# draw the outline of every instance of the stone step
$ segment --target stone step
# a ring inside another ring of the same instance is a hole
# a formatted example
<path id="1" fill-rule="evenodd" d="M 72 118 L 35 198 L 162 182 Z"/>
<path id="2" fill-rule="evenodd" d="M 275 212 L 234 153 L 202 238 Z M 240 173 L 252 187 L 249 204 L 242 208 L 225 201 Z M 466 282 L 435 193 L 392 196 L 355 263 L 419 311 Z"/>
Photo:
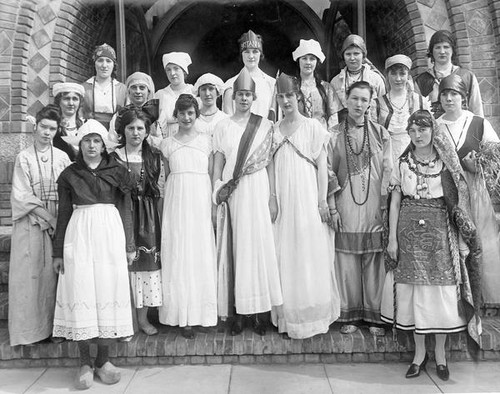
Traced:
<path id="1" fill-rule="evenodd" d="M 202 330 L 195 327 L 196 337 L 192 340 L 185 339 L 177 327 L 160 326 L 158 335 L 148 337 L 143 333 L 136 334 L 130 342 L 117 342 L 110 345 L 109 354 L 116 365 L 199 364 L 245 363 L 305 363 L 309 362 L 340 363 L 365 362 L 410 362 L 413 357 L 414 346 L 412 332 L 398 332 L 398 340 L 394 341 L 392 333 L 388 331 L 384 337 L 373 337 L 365 327 L 352 334 L 340 334 L 339 325 L 334 324 L 328 333 L 303 340 L 286 340 L 273 329 L 269 329 L 267 334 L 262 337 L 255 334 L 248 327 L 241 335 L 231 336 L 225 325 Z M 7 328 L 0 328 L 0 367 L 35 367 L 74 366 L 78 365 L 78 351 L 76 342 L 67 341 L 59 344 L 45 343 L 32 346 L 10 346 Z M 500 319 L 484 319 L 483 348 L 478 356 L 480 360 L 500 360 Z M 450 335 L 447 345 L 447 356 L 450 361 L 471 360 L 470 355 L 467 350 L 467 339 L 464 333 Z M 433 349 L 433 337 L 429 336 L 427 347 Z M 91 348 L 91 354 L 95 355 L 96 349 L 95 343 Z"/>

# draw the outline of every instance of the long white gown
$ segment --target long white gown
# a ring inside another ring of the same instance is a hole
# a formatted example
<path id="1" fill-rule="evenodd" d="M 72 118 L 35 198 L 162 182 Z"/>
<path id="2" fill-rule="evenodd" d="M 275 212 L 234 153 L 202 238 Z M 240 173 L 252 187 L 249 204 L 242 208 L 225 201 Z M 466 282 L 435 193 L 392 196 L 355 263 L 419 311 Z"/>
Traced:
<path id="1" fill-rule="evenodd" d="M 330 136 L 317 119 L 304 119 L 296 131 L 289 138 L 280 133 L 280 122 L 275 125 L 274 142 L 278 145 L 288 139 L 277 151 L 274 158 L 275 168 L 276 188 L 279 210 L 278 216 L 274 226 L 276 246 L 283 294 L 283 306 L 273 309 L 273 323 L 277 325 L 280 332 L 287 332 L 291 338 L 305 338 L 327 332 L 330 326 L 340 315 L 340 299 L 334 269 L 334 236 L 327 224 L 322 222 L 318 208 L 318 185 L 316 168 L 297 153 L 293 146 L 313 162 L 327 146 Z"/>
<path id="2" fill-rule="evenodd" d="M 161 151 L 168 161 L 170 170 L 165 186 L 162 228 L 161 254 L 162 268 L 163 304 L 159 309 L 159 319 L 161 323 L 176 326 L 214 326 L 217 322 L 216 275 L 216 262 L 215 239 L 211 219 L 211 183 L 208 171 L 209 157 L 211 153 L 211 138 L 205 134 L 200 134 L 186 144 L 171 136 L 162 142 Z"/>
<path id="3" fill-rule="evenodd" d="M 270 193 L 268 175 L 266 169 L 262 168 L 254 173 L 241 177 L 237 187 L 228 200 L 230 209 L 233 241 L 234 266 L 234 287 L 236 311 L 239 314 L 252 314 L 270 311 L 272 306 L 281 305 L 282 301 L 281 288 L 278 271 L 271 219 L 268 205 Z M 229 118 L 219 122 L 214 132 L 213 148 L 215 152 L 220 152 L 226 157 L 222 177 L 223 184 L 232 179 L 240 141 L 245 129 Z M 252 155 L 265 139 L 272 127 L 269 121 L 263 119 L 249 151 L 248 158 Z"/>

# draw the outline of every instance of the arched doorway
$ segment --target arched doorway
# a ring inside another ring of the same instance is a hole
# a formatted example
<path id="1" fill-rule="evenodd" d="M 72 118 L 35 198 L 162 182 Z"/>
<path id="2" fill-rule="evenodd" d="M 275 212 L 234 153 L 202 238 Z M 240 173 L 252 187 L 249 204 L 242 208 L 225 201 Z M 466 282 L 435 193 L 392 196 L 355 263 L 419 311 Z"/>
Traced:
<path id="1" fill-rule="evenodd" d="M 237 41 L 241 34 L 250 29 L 263 36 L 265 57 L 261 64 L 261 68 L 270 75 L 275 75 L 278 69 L 288 73 L 295 73 L 295 67 L 291 55 L 301 38 L 313 38 L 323 43 L 324 37 L 322 20 L 303 2 L 294 0 L 258 0 L 242 3 L 209 2 L 205 1 L 187 4 L 178 4 L 169 11 L 155 27 L 152 36 L 152 76 L 158 89 L 168 84 L 161 61 L 162 54 L 173 51 L 184 51 L 189 53 L 193 61 L 188 78 L 188 82 L 194 83 L 199 76 L 208 71 L 218 75 L 225 80 L 238 73 L 242 66 Z"/>

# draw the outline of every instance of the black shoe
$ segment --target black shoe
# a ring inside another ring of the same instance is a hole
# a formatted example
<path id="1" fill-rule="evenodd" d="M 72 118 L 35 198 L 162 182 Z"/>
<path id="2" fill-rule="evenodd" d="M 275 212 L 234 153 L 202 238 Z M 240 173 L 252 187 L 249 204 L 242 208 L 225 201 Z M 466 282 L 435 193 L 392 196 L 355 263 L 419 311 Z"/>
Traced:
<path id="1" fill-rule="evenodd" d="M 437 365 L 436 368 L 437 375 L 441 380 L 446 381 L 449 379 L 449 370 L 447 366 L 448 365 Z"/>
<path id="2" fill-rule="evenodd" d="M 417 377 L 419 376 L 421 371 L 425 371 L 425 367 L 428 360 L 428 355 L 426 352 L 424 359 L 420 365 L 413 363 L 410 366 L 406 374 L 406 378 L 412 378 Z"/>
<path id="3" fill-rule="evenodd" d="M 182 336 L 187 339 L 194 339 L 195 335 L 193 330 L 192 328 L 188 328 L 184 327 L 182 330 Z"/>
<path id="4" fill-rule="evenodd" d="M 258 314 L 254 314 L 252 317 L 252 321 L 253 329 L 255 333 L 261 336 L 264 336 L 266 332 L 266 326 L 265 322 L 261 319 L 260 318 Z"/>
<path id="5" fill-rule="evenodd" d="M 232 324 L 231 329 L 231 334 L 232 336 L 239 335 L 243 330 L 243 315 L 236 315 Z"/>

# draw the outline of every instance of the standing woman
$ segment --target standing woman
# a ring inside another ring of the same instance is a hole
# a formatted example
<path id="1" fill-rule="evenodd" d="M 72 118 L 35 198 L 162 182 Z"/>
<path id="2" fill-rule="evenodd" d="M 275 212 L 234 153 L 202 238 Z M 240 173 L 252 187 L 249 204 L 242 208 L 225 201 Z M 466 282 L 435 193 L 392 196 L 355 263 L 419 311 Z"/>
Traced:
<path id="1" fill-rule="evenodd" d="M 275 79 L 263 72 L 259 67 L 260 60 L 264 58 L 263 49 L 263 40 L 261 36 L 251 30 L 243 34 L 238 41 L 241 55 L 244 67 L 249 73 L 255 84 L 255 92 L 256 98 L 252 103 L 251 112 L 264 118 L 274 121 L 276 118 L 276 110 L 274 100 L 274 95 Z M 223 111 L 230 116 L 234 114 L 233 86 L 240 73 L 227 80 L 224 87 L 223 100 Z"/>
<path id="2" fill-rule="evenodd" d="M 175 136 L 169 137 L 162 142 L 162 150 L 166 175 L 165 202 L 163 213 L 162 250 L 163 305 L 160 309 L 159 319 L 162 324 L 183 327 L 182 335 L 189 340 L 195 337 L 191 326 L 215 326 L 217 322 L 217 298 L 216 277 L 217 273 L 215 243 L 212 221 L 211 183 L 209 175 L 212 171 L 213 159 L 211 152 L 211 137 L 207 134 L 197 132 L 196 121 L 199 115 L 199 110 L 196 98 L 189 94 L 182 94 L 175 104 L 174 116 L 179 120 L 179 130 Z"/>
<path id="3" fill-rule="evenodd" d="M 389 219 L 389 239 L 387 250 L 392 263 L 386 278 L 382 300 L 382 320 L 400 329 L 414 331 L 415 353 L 413 361 L 406 374 L 407 378 L 417 377 L 425 367 L 428 357 L 425 347 L 425 334 L 435 334 L 435 357 L 437 376 L 443 380 L 448 380 L 449 372 L 445 352 L 447 334 L 468 330 L 473 339 L 479 343 L 480 327 L 479 317 L 475 314 L 480 296 L 480 289 L 471 288 L 468 269 L 472 277 L 479 275 L 480 252 L 477 233 L 469 214 L 467 189 L 459 160 L 448 138 L 438 130 L 430 111 L 420 109 L 409 117 L 407 129 L 412 142 L 399 159 L 393 171 L 390 188 L 392 188 Z"/>
<path id="4" fill-rule="evenodd" d="M 476 76 L 470 71 L 459 66 L 458 62 L 457 47 L 455 38 L 451 32 L 446 30 L 440 30 L 433 34 L 430 40 L 427 55 L 431 59 L 432 67 L 423 73 L 417 76 L 416 82 L 423 97 L 427 97 L 431 105 L 432 111 L 436 119 L 443 114 L 444 109 L 440 104 L 439 86 L 442 79 L 452 74 L 457 74 L 463 79 L 466 89 L 466 102 L 471 112 L 480 117 L 484 117 L 483 106 L 478 82 Z"/>
<path id="5" fill-rule="evenodd" d="M 327 200 L 327 186 L 328 182 L 326 150 L 331 134 L 315 119 L 309 119 L 300 114 L 298 107 L 299 87 L 297 79 L 282 73 L 277 80 L 277 101 L 284 114 L 284 118 L 275 125 L 274 140 L 276 147 L 274 158 L 270 165 L 274 170 L 274 182 L 271 182 L 271 214 L 275 222 L 275 235 L 277 256 L 283 295 L 283 306 L 273 307 L 273 321 L 278 327 L 279 332 L 286 333 L 292 338 L 308 338 L 328 331 L 329 327 L 340 315 L 340 302 L 333 264 L 334 256 L 334 240 L 327 224 L 330 218 Z"/>
<path id="6" fill-rule="evenodd" d="M 219 121 L 228 117 L 228 115 L 219 109 L 216 104 L 217 98 L 222 94 L 223 82 L 220 78 L 213 74 L 209 73 L 203 75 L 195 82 L 194 90 L 201 100 L 200 115 L 197 120 L 196 125 L 198 131 L 212 136 L 215 126 Z"/>
<path id="7" fill-rule="evenodd" d="M 83 84 L 85 91 L 85 95 L 83 105 L 83 117 L 86 119 L 94 119 L 100 122 L 107 129 L 109 129 L 109 123 L 114 113 L 125 104 L 127 93 L 127 89 L 125 85 L 115 79 L 116 62 L 117 62 L 115 50 L 107 43 L 97 46 L 93 54 L 93 58 L 96 74 L 85 82 Z"/>
<path id="8" fill-rule="evenodd" d="M 107 153 L 106 148 L 112 144 L 107 138 L 108 133 L 104 126 L 91 118 L 79 130 L 77 137 L 65 137 L 67 142 L 78 143 L 80 148 L 76 161 L 62 172 L 58 180 L 58 189 L 60 208 L 54 240 L 53 263 L 54 269 L 59 275 L 54 322 L 53 335 L 77 341 L 80 354 L 80 366 L 75 382 L 77 389 L 87 389 L 92 385 L 94 373 L 89 352 L 89 340 L 97 338 L 98 348 L 97 357 L 94 364 L 96 373 L 105 384 L 114 384 L 120 380 L 120 373 L 108 359 L 108 340 L 133 335 L 132 319 L 127 261 L 131 264 L 136 254 L 132 222 L 130 193 L 131 187 L 127 170 Z"/>
<path id="9" fill-rule="evenodd" d="M 175 134 L 178 129 L 178 122 L 174 115 L 173 116 L 176 101 L 181 94 L 193 94 L 193 85 L 185 83 L 188 73 L 188 66 L 192 64 L 189 54 L 182 52 L 171 52 L 163 55 L 162 61 L 169 83 L 168 87 L 156 91 L 155 98 L 159 99 L 159 118 L 158 122 L 164 139 Z"/>
<path id="10" fill-rule="evenodd" d="M 410 72 L 412 65 L 411 59 L 405 55 L 399 54 L 386 59 L 385 66 L 385 70 L 388 83 L 388 93 L 376 99 L 373 111 L 373 119 L 388 130 L 391 137 L 393 153 L 393 161 L 395 162 L 407 147 L 411 140 L 406 130 L 408 118 L 416 109 L 428 109 L 428 101 L 423 99 L 421 95 L 414 91 L 413 83 L 411 80 Z"/>
<path id="11" fill-rule="evenodd" d="M 31 344 L 48 338 L 52 332 L 57 278 L 51 267 L 52 244 L 51 237 L 56 227 L 58 197 L 56 191 L 56 181 L 59 175 L 70 163 L 68 156 L 62 151 L 52 146 L 52 140 L 58 129 L 61 121 L 60 109 L 53 104 L 41 109 L 36 115 L 36 124 L 34 130 L 34 144 L 17 154 L 13 175 L 11 198 L 13 227 L 12 232 L 9 277 L 9 317 L 8 324 L 11 346 Z"/>
<path id="12" fill-rule="evenodd" d="M 318 119 L 324 128 L 328 129 L 330 117 L 334 112 L 333 105 L 333 91 L 329 83 L 320 79 L 317 70 L 318 63 L 322 63 L 325 59 L 325 56 L 321 49 L 320 43 L 312 39 L 308 40 L 301 39 L 299 46 L 292 54 L 293 60 L 297 62 L 299 70 L 299 75 L 298 80 L 303 99 L 299 101 L 299 107 L 300 113 L 309 118 L 313 118 Z"/>
<path id="13" fill-rule="evenodd" d="M 499 138 L 488 121 L 464 109 L 467 98 L 467 89 L 464 81 L 458 74 L 452 74 L 441 81 L 439 88 L 441 104 L 445 112 L 437 121 L 442 131 L 451 141 L 457 152 L 464 170 L 471 198 L 472 217 L 477 228 L 482 248 L 482 293 L 485 306 L 500 306 L 500 293 L 497 288 L 500 281 L 500 246 L 499 231 L 491 201 L 485 185 L 485 181 L 477 164 L 476 154 L 480 149 L 480 142 L 499 142 Z"/>
<path id="14" fill-rule="evenodd" d="M 123 108 L 119 111 L 116 124 L 121 143 L 112 155 L 126 168 L 131 177 L 133 186 L 132 191 L 132 212 L 136 255 L 129 269 L 135 307 L 137 311 L 139 328 L 148 335 L 154 335 L 159 332 L 147 319 L 148 308 L 161 306 L 162 302 L 160 251 L 161 234 L 160 219 L 158 211 L 158 202 L 160 194 L 158 183 L 161 166 L 161 155 L 159 151 L 149 145 L 147 139 L 153 119 L 146 113 L 137 108 Z"/>
<path id="15" fill-rule="evenodd" d="M 373 89 L 372 102 L 378 97 L 382 97 L 386 92 L 385 82 L 381 74 L 373 69 L 371 64 L 367 58 L 367 49 L 363 38 L 355 34 L 351 34 L 345 39 L 341 50 L 341 54 L 346 66 L 338 75 L 334 77 L 330 83 L 334 91 L 333 98 L 333 116 L 330 126 L 338 124 L 343 122 L 347 116 L 346 94 L 350 86 L 355 82 L 364 81 L 368 82 Z"/>
<path id="16" fill-rule="evenodd" d="M 80 116 L 80 108 L 82 107 L 85 90 L 83 86 L 79 84 L 70 82 L 58 83 L 54 84 L 53 88 L 54 104 L 60 108 L 62 117 L 61 126 L 53 140 L 53 146 L 65 152 L 69 157 L 71 161 L 75 160 L 78 150 L 77 146 L 70 145 L 63 140 L 61 136 L 76 136 L 78 130 L 83 124 L 83 120 Z"/>
<path id="17" fill-rule="evenodd" d="M 155 91 L 154 83 L 151 77 L 147 74 L 140 72 L 135 72 L 127 78 L 125 85 L 127 89 L 127 99 L 126 104 L 140 108 L 144 107 L 149 114 L 151 110 L 154 106 L 158 107 L 157 102 L 159 101 L 154 99 Z M 156 122 L 150 125 L 150 129 L 148 135 L 148 139 L 155 147 L 158 146 L 161 141 L 162 137 Z M 115 123 L 118 113 L 115 113 L 110 121 L 109 134 L 110 139 L 115 142 L 119 142 Z M 155 108 L 154 112 L 158 112 L 158 108 Z"/>

